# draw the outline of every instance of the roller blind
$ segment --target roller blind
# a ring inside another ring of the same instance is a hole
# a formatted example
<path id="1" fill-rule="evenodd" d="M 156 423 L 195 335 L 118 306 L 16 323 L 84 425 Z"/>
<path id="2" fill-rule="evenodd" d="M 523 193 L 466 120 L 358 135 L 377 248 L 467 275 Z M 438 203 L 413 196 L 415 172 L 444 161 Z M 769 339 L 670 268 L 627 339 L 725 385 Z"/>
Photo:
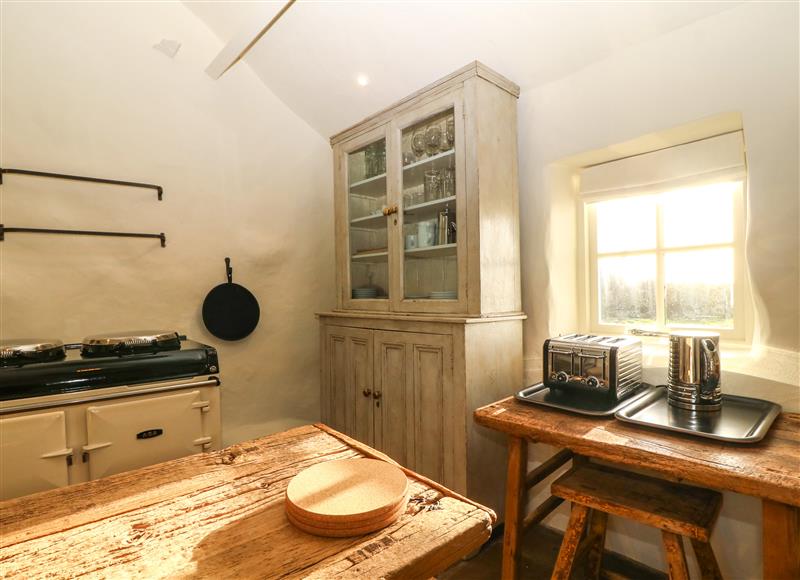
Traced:
<path id="1" fill-rule="evenodd" d="M 628 194 L 637 195 L 693 183 L 741 178 L 746 173 L 743 132 L 737 131 L 730 133 L 585 168 L 580 173 L 580 195 L 588 197 L 603 197 L 611 195 Z"/>

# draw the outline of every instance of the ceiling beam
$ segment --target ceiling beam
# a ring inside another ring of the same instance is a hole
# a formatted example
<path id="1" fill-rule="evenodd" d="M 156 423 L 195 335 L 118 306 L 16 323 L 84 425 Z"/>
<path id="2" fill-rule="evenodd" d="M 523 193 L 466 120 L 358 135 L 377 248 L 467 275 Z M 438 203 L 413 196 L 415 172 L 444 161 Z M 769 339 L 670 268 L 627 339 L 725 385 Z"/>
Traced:
<path id="1" fill-rule="evenodd" d="M 289 0 L 284 3 L 278 2 L 266 2 L 258 4 L 263 13 L 250 24 L 238 32 L 218 54 L 206 69 L 206 73 L 214 79 L 219 79 L 224 73 L 245 56 L 245 55 L 284 14 L 296 0 Z"/>

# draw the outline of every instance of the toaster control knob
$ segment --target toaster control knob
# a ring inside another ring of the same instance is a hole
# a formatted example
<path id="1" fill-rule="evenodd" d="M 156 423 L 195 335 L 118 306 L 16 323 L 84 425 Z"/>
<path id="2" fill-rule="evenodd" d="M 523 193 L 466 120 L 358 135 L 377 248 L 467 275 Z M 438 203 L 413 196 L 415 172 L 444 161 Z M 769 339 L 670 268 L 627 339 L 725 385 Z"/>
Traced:
<path id="1" fill-rule="evenodd" d="M 599 382 L 597 378 L 592 376 L 586 379 L 586 383 L 588 387 L 596 388 L 599 386 Z"/>
<path id="2" fill-rule="evenodd" d="M 565 372 L 561 371 L 562 372 L 558 372 L 556 376 L 556 380 L 559 382 L 566 383 L 568 380 L 568 376 Z"/>

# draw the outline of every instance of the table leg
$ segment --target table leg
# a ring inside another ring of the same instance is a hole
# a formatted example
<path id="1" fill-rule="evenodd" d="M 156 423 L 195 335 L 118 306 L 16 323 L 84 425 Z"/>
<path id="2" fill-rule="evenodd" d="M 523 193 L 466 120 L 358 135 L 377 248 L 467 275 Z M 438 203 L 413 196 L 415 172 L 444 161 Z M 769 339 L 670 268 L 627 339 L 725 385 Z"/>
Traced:
<path id="1" fill-rule="evenodd" d="M 800 576 L 800 508 L 765 499 L 762 502 L 762 513 L 763 525 L 762 538 L 763 576 L 765 580 L 797 580 Z"/>
<path id="2" fill-rule="evenodd" d="M 508 462 L 505 507 L 505 517 L 503 545 L 502 574 L 502 580 L 515 580 L 518 576 L 520 553 L 520 546 L 523 530 L 523 522 L 526 499 L 525 479 L 527 468 L 527 442 L 521 438 L 510 436 L 508 442 Z"/>

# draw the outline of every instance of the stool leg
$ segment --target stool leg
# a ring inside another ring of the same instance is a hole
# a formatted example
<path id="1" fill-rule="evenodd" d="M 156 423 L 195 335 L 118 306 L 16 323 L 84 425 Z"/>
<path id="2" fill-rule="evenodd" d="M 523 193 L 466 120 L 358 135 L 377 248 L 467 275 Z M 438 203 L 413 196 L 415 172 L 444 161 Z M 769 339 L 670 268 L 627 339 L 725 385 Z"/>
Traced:
<path id="1" fill-rule="evenodd" d="M 516 437 L 509 437 L 508 444 L 508 461 L 505 506 L 505 517 L 502 562 L 502 572 L 501 579 L 506 580 L 516 580 L 518 573 L 523 522 L 526 495 L 525 480 L 527 465 L 527 442 L 523 439 Z"/>
<path id="2" fill-rule="evenodd" d="M 700 541 L 693 538 L 691 543 L 697 559 L 701 574 L 702 580 L 723 580 L 717 561 L 710 543 Z"/>
<path id="3" fill-rule="evenodd" d="M 583 532 L 589 511 L 588 507 L 578 504 L 573 504 L 569 522 L 566 530 L 564 536 L 553 572 L 551 576 L 551 580 L 569 580 L 574 558 Z"/>
<path id="4" fill-rule="evenodd" d="M 597 580 L 600 576 L 606 535 L 608 513 L 596 510 L 591 510 L 591 516 L 588 533 L 588 541 L 591 542 L 589 549 L 587 563 L 587 577 Z"/>
<path id="5" fill-rule="evenodd" d="M 673 533 L 662 530 L 662 539 L 666 554 L 670 580 L 689 580 L 687 565 L 681 536 Z"/>

